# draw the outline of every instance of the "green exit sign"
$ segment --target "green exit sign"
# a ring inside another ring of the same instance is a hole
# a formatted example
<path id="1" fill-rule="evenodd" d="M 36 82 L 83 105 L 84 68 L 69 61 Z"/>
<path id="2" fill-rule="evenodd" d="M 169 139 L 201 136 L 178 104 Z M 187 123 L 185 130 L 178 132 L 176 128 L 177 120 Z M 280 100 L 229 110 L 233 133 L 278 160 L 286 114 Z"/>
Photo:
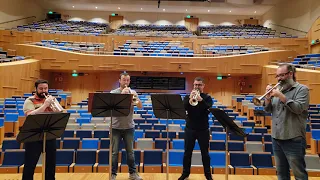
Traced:
<path id="1" fill-rule="evenodd" d="M 115 13 L 112 13 L 111 16 L 115 16 Z"/>
<path id="2" fill-rule="evenodd" d="M 217 76 L 217 80 L 222 80 L 222 76 Z"/>
<path id="3" fill-rule="evenodd" d="M 76 73 L 72 73 L 73 78 L 74 77 L 77 77 L 79 75 Z"/>
<path id="4" fill-rule="evenodd" d="M 185 16 L 188 18 L 191 18 L 191 16 L 189 15 Z"/>
<path id="5" fill-rule="evenodd" d="M 48 14 L 53 14 L 53 12 L 51 11 L 49 11 Z"/>

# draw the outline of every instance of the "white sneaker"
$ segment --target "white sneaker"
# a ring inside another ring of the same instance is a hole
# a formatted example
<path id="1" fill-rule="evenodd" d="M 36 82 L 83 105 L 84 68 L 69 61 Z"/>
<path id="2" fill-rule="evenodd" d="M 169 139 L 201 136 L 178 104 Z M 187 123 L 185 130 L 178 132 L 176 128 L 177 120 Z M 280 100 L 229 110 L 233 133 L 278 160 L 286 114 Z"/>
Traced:
<path id="1" fill-rule="evenodd" d="M 132 180 L 143 180 L 137 173 L 133 173 L 129 175 L 129 179 Z"/>
<path id="2" fill-rule="evenodd" d="M 116 175 L 112 174 L 111 176 L 111 180 L 116 180 Z"/>

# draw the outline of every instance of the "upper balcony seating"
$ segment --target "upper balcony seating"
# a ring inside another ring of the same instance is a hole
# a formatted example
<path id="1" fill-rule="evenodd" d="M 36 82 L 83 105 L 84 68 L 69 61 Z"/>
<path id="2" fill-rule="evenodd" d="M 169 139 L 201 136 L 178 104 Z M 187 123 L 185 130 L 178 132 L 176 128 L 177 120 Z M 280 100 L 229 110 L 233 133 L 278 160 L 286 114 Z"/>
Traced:
<path id="1" fill-rule="evenodd" d="M 307 68 L 319 68 L 320 66 L 320 54 L 308 54 L 304 55 L 298 55 L 297 58 L 294 58 L 294 61 L 290 63 L 296 66 L 296 67 Z"/>
<path id="2" fill-rule="evenodd" d="M 269 48 L 265 47 L 262 45 L 203 45 L 202 48 L 203 53 L 206 54 L 213 54 L 217 56 L 235 55 L 242 54 L 247 54 L 272 50 Z"/>
<path id="3" fill-rule="evenodd" d="M 297 36 L 295 36 L 289 35 L 284 32 L 276 32 L 276 31 L 269 28 L 258 25 L 245 25 L 241 26 L 235 25 L 228 26 L 224 25 L 220 25 L 216 26 L 217 25 L 212 25 L 210 26 L 200 26 L 198 27 L 198 31 L 201 36 L 207 36 L 217 38 L 243 38 L 247 39 L 252 38 L 297 38 Z"/>
<path id="4" fill-rule="evenodd" d="M 187 30 L 188 29 L 184 26 L 178 25 L 147 25 L 129 24 L 125 24 L 120 27 L 114 34 L 118 35 L 135 36 L 157 36 L 176 37 L 191 37 L 195 36 L 192 32 Z"/>
<path id="5" fill-rule="evenodd" d="M 30 24 L 22 25 L 12 29 L 13 30 L 21 31 L 38 32 L 56 34 L 62 34 L 81 35 L 97 35 L 106 33 L 109 29 L 109 25 L 107 24 L 90 22 L 82 21 L 72 21 L 52 20 L 41 20 L 43 21 L 34 22 Z"/>

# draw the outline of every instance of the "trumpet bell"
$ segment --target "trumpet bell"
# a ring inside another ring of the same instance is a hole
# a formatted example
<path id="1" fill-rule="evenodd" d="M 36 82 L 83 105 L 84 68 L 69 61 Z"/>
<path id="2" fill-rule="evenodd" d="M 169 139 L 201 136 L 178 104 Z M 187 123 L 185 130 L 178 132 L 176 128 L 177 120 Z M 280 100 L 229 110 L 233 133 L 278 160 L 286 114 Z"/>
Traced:
<path id="1" fill-rule="evenodd" d="M 258 98 L 254 97 L 252 101 L 254 105 L 259 106 L 261 106 L 262 105 L 261 100 L 262 99 Z"/>
<path id="2" fill-rule="evenodd" d="M 198 104 L 198 101 L 196 99 L 192 99 L 192 103 L 191 101 L 190 105 L 195 106 L 199 105 Z"/>

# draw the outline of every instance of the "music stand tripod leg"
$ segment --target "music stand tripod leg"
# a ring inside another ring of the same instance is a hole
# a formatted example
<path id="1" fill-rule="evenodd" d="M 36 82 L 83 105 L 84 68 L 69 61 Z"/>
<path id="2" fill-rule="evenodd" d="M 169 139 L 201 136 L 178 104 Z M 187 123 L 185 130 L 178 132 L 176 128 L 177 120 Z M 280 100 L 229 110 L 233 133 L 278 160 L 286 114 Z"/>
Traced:
<path id="1" fill-rule="evenodd" d="M 45 174 L 46 160 L 46 132 L 44 132 L 43 142 L 43 146 L 42 159 L 42 180 L 45 180 Z"/>
<path id="2" fill-rule="evenodd" d="M 112 151 L 113 147 L 112 142 L 112 120 L 113 120 L 112 116 L 113 110 L 111 110 L 110 126 L 109 131 L 110 131 L 109 134 L 110 143 L 109 148 L 109 180 L 111 180 L 112 172 Z"/>
<path id="3" fill-rule="evenodd" d="M 226 127 L 226 134 L 225 149 L 225 180 L 228 180 L 228 173 L 229 175 L 228 168 L 228 127 Z"/>
<path id="4" fill-rule="evenodd" d="M 169 126 L 168 128 L 169 122 L 168 124 L 169 116 L 169 111 L 167 108 L 167 128 L 166 126 L 167 130 L 167 146 L 166 151 L 167 149 L 167 154 L 166 158 L 167 156 L 166 163 L 166 180 L 170 179 L 169 178 L 169 145 L 170 145 L 169 141 L 168 137 L 169 139 Z"/>

